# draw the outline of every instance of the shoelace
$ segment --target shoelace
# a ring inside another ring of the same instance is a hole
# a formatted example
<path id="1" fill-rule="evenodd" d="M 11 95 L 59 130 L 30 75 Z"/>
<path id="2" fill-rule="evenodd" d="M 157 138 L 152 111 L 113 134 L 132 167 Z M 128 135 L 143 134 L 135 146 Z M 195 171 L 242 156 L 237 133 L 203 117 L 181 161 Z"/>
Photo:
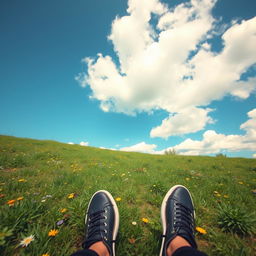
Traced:
<path id="1" fill-rule="evenodd" d="M 175 230 L 178 230 L 182 229 L 186 231 L 190 236 L 190 234 L 192 235 L 194 231 L 194 226 L 193 215 L 192 211 L 181 204 L 177 202 L 175 202 L 174 205 L 175 209 L 174 222 L 174 226 Z"/>
<path id="2" fill-rule="evenodd" d="M 104 233 L 107 233 L 107 230 L 102 228 L 104 227 L 102 226 L 106 226 L 106 223 L 101 221 L 104 219 L 106 219 L 105 214 L 104 216 L 105 210 L 101 210 L 89 215 L 88 216 L 88 226 L 86 238 L 86 242 L 82 245 L 85 247 L 91 243 L 91 242 L 95 242 L 95 237 L 100 236 L 102 231 L 104 231 Z M 107 239 L 106 236 L 105 239 Z"/>

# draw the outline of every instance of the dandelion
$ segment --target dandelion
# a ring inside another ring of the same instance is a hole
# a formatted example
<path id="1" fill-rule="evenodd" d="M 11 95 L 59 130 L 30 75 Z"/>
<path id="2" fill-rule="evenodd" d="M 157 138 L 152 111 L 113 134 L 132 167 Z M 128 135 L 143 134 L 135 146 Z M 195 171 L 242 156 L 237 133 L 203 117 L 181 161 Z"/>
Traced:
<path id="1" fill-rule="evenodd" d="M 196 231 L 200 233 L 201 234 L 207 234 L 207 231 L 204 229 L 200 227 L 196 227 Z"/>
<path id="2" fill-rule="evenodd" d="M 191 179 L 189 178 L 184 179 L 187 181 L 188 181 Z"/>
<path id="3" fill-rule="evenodd" d="M 118 202 L 122 200 L 121 197 L 117 197 L 115 200 Z"/>
<path id="4" fill-rule="evenodd" d="M 50 254 L 46 253 L 44 254 L 40 255 L 42 256 L 50 256 Z"/>
<path id="5" fill-rule="evenodd" d="M 27 247 L 34 239 L 34 235 L 31 235 L 23 239 L 20 243 L 21 246 L 23 247 Z"/>
<path id="6" fill-rule="evenodd" d="M 18 182 L 26 182 L 26 179 L 22 178 L 23 179 L 19 179 Z"/>
<path id="7" fill-rule="evenodd" d="M 136 224 L 137 226 L 137 222 L 135 221 L 134 220 L 131 224 L 135 226 Z"/>
<path id="8" fill-rule="evenodd" d="M 223 195 L 224 198 L 229 198 L 229 196 L 227 195 Z"/>
<path id="9" fill-rule="evenodd" d="M 68 209 L 64 208 L 59 211 L 62 213 L 64 213 L 68 211 L 66 210 Z"/>
<path id="10" fill-rule="evenodd" d="M 19 197 L 15 200 L 19 201 L 24 199 L 24 197 Z"/>
<path id="11" fill-rule="evenodd" d="M 237 182 L 242 185 L 245 184 L 241 181 Z"/>
<path id="12" fill-rule="evenodd" d="M 55 236 L 59 233 L 59 231 L 55 229 L 53 229 L 48 232 L 48 236 L 54 237 Z"/>
<path id="13" fill-rule="evenodd" d="M 10 200 L 6 203 L 10 206 L 13 206 L 16 201 L 17 200 Z"/>
<path id="14" fill-rule="evenodd" d="M 220 197 L 221 197 L 221 194 L 217 191 L 215 191 L 213 192 L 215 196 Z"/>
<path id="15" fill-rule="evenodd" d="M 146 218 L 142 218 L 142 222 L 147 223 L 149 223 L 149 220 Z"/>
<path id="16" fill-rule="evenodd" d="M 75 197 L 75 193 L 72 193 L 68 195 L 69 200 L 70 199 L 73 199 Z"/>

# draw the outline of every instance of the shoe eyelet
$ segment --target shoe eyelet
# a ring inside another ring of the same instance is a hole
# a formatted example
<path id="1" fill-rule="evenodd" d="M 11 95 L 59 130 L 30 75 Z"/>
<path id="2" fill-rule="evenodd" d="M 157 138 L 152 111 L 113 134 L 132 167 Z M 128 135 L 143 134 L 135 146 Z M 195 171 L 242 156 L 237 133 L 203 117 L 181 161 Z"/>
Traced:
<path id="1" fill-rule="evenodd" d="M 107 233 L 107 230 L 105 229 L 104 228 L 104 233 L 108 234 Z"/>
<path id="2" fill-rule="evenodd" d="M 105 217 L 106 220 L 107 218 L 107 216 L 103 216 Z"/>
<path id="3" fill-rule="evenodd" d="M 104 239 L 107 241 L 108 240 L 106 236 L 104 236 Z"/>
<path id="4" fill-rule="evenodd" d="M 107 224 L 108 223 L 104 222 L 104 226 L 107 226 Z"/>

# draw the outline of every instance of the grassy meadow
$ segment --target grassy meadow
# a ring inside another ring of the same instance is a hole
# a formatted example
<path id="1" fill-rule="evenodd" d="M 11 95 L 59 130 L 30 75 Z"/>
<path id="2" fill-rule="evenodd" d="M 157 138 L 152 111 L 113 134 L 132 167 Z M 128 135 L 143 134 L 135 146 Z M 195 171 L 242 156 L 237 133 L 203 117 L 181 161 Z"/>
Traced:
<path id="1" fill-rule="evenodd" d="M 190 190 L 193 197 L 196 213 L 196 226 L 202 228 L 195 234 L 200 249 L 211 255 L 256 255 L 255 215 L 256 209 L 256 159 L 231 158 L 223 157 L 212 157 L 169 155 L 154 155 L 106 150 L 76 145 L 71 145 L 49 141 L 42 141 L 4 136 L 0 136 L 0 170 L 1 174 L 0 183 L 0 255 L 9 256 L 27 255 L 34 256 L 61 256 L 68 255 L 80 248 L 83 240 L 85 211 L 89 201 L 94 192 L 103 189 L 108 190 L 116 200 L 119 208 L 120 218 L 120 226 L 117 245 L 117 256 L 137 255 L 158 255 L 160 249 L 161 233 L 160 208 L 164 195 L 173 185 L 182 184 Z M 34 239 L 26 247 L 20 244 L 23 239 L 32 235 Z"/>

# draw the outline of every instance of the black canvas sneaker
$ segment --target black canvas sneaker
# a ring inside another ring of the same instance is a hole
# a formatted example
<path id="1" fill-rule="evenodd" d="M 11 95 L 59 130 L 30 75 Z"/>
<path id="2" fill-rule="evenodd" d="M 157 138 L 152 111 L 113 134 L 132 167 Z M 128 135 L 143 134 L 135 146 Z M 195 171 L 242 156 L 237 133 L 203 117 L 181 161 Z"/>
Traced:
<path id="1" fill-rule="evenodd" d="M 114 199 L 110 193 L 104 190 L 100 190 L 95 193 L 90 200 L 86 214 L 85 221 L 85 230 L 86 234 L 85 237 L 85 241 L 83 244 L 83 249 L 89 249 L 90 246 L 96 242 L 101 241 L 105 244 L 111 256 L 115 256 L 115 240 L 118 232 L 119 222 L 119 214 L 117 206 Z"/>
<path id="2" fill-rule="evenodd" d="M 163 231 L 162 246 L 161 244 L 160 256 L 167 256 L 167 248 L 169 244 L 176 236 L 180 236 L 184 238 L 193 248 L 197 248 L 197 245 L 195 241 L 194 234 L 194 221 L 195 215 L 194 208 L 191 196 L 187 188 L 181 185 L 176 185 L 169 190 L 163 200 L 161 208 L 161 216 Z"/>

